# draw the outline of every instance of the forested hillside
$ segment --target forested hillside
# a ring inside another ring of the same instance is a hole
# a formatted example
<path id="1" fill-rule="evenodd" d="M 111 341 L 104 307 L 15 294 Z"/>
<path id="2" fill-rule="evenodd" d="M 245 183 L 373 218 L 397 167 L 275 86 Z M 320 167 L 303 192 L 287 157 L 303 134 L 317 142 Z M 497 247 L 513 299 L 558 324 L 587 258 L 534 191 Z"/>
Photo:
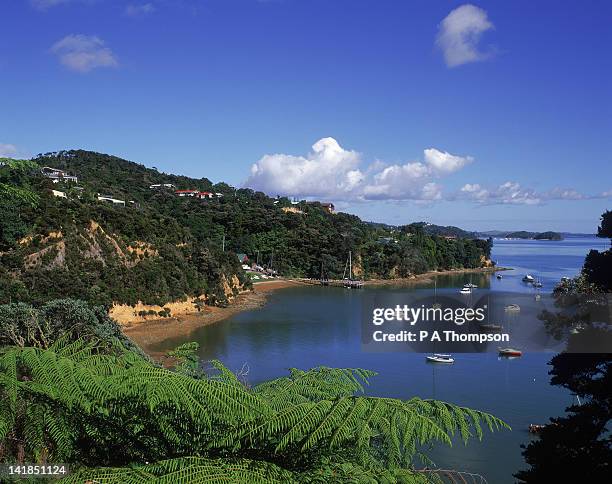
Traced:
<path id="1" fill-rule="evenodd" d="M 302 202 L 293 205 L 287 198 L 275 199 L 249 189 L 236 189 L 224 183 L 213 184 L 210 180 L 171 175 L 108 155 L 79 150 L 40 155 L 32 160 L 0 160 L 0 303 L 17 300 L 40 304 L 57 297 L 75 297 L 108 306 L 114 302 L 133 304 L 139 301 L 161 305 L 184 297 L 206 295 L 208 304 L 225 303 L 229 294 L 251 285 L 240 266 L 236 253 L 246 253 L 250 259 L 288 276 L 319 277 L 323 271 L 327 277 L 342 277 L 348 252 L 352 250 L 356 276 L 367 278 L 403 277 L 431 270 L 481 266 L 487 262 L 492 244 L 486 240 L 444 237 L 427 234 L 419 224 L 395 228 L 362 222 L 358 217 L 342 213 L 330 214 L 319 204 Z M 78 177 L 78 183 L 61 181 L 55 184 L 40 173 L 44 166 L 61 169 Z M 210 191 L 214 198 L 201 199 L 176 196 L 174 188 Z M 98 200 L 98 194 L 125 201 L 125 205 Z M 173 184 L 171 188 L 149 188 L 155 184 Z"/>

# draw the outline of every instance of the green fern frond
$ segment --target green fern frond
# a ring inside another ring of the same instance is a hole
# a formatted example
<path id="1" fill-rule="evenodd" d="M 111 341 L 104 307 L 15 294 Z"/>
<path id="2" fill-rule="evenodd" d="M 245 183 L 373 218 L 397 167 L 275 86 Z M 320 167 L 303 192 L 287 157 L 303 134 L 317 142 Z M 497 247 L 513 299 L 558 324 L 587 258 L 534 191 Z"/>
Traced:
<path id="1" fill-rule="evenodd" d="M 62 480 L 62 484 L 80 484 L 87 481 L 92 481 L 102 484 L 214 484 L 218 483 L 255 484 L 283 484 L 295 482 L 293 473 L 282 469 L 271 463 L 254 461 L 245 459 L 209 459 L 192 457 L 162 461 L 154 464 L 124 468 L 88 469 L 80 471 L 69 476 Z"/>
<path id="2" fill-rule="evenodd" d="M 350 396 L 363 391 L 364 386 L 375 373 L 367 370 L 359 369 L 347 369 L 320 367 L 305 371 L 290 368 L 290 375 L 259 384 L 254 388 L 254 392 L 266 399 L 274 409 L 281 409 L 288 405 L 304 403 L 308 401 L 329 400 L 345 396 Z"/>

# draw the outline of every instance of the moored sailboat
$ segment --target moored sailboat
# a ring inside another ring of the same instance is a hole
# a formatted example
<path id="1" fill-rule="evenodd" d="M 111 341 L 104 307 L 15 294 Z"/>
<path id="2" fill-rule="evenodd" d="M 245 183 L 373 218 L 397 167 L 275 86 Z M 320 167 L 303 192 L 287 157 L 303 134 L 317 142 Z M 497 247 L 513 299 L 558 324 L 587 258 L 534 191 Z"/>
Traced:
<path id="1" fill-rule="evenodd" d="M 343 276 L 343 283 L 344 287 L 353 289 L 362 288 L 363 286 L 363 281 L 353 279 L 352 268 L 352 253 L 353 252 L 349 251 L 348 261 L 348 278 L 344 276 L 346 276 L 346 265 L 345 268 L 345 273 Z"/>

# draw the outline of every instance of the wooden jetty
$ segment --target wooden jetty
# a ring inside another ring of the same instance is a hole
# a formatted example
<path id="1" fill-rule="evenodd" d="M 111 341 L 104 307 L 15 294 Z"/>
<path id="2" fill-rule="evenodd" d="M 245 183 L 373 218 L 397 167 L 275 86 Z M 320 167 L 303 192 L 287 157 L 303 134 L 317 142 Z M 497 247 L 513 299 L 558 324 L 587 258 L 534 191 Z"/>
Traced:
<path id="1" fill-rule="evenodd" d="M 296 279 L 300 282 L 306 284 L 339 287 L 353 288 L 357 289 L 359 288 L 363 288 L 364 282 L 359 280 L 339 279 Z"/>

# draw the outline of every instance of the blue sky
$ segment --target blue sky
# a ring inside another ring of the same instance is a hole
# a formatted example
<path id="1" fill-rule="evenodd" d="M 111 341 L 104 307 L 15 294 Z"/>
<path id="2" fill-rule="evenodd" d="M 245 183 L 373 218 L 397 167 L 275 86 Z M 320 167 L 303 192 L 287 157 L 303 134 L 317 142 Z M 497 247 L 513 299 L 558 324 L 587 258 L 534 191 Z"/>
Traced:
<path id="1" fill-rule="evenodd" d="M 261 189 L 269 193 L 334 201 L 338 207 L 367 219 L 399 224 L 422 220 L 474 229 L 508 229 L 593 231 L 603 210 L 610 207 L 612 187 L 612 5 L 607 2 L 571 1 L 449 2 L 365 0 L 17 0 L 0 3 L 0 106 L 0 154 L 22 156 L 61 149 L 84 148 L 117 155 L 167 171 Z"/>

